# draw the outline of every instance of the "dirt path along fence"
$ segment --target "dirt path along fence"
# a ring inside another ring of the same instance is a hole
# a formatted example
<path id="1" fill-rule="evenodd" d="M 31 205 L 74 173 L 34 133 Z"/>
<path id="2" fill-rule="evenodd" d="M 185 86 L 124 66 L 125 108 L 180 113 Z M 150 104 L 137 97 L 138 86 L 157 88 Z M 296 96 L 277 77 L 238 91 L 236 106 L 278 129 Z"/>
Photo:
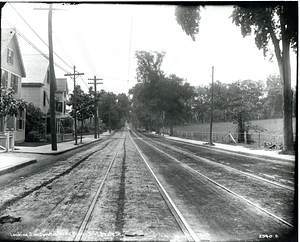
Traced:
<path id="1" fill-rule="evenodd" d="M 283 143 L 283 134 L 276 133 L 272 134 L 260 133 L 253 133 L 243 134 L 245 140 L 247 140 L 245 143 L 251 144 L 257 147 L 280 149 Z M 189 131 L 175 130 L 174 128 L 173 132 L 173 136 L 176 137 L 206 142 L 209 142 L 210 134 L 209 132 Z M 234 132 L 213 132 L 212 135 L 213 142 L 220 143 L 234 143 L 238 142 L 238 133 Z M 165 128 L 164 133 L 168 135 L 170 134 L 170 130 Z M 296 137 L 294 133 L 294 141 Z"/>

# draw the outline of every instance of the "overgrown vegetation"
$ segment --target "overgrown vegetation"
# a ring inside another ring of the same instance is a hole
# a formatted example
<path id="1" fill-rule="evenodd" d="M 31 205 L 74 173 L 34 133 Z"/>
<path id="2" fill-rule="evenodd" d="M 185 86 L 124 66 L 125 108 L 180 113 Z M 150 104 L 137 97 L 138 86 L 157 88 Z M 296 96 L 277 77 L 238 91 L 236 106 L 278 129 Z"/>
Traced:
<path id="1" fill-rule="evenodd" d="M 26 116 L 25 135 L 25 141 L 28 142 L 37 142 L 41 139 L 41 135 L 45 133 L 45 122 L 44 120 L 42 111 L 32 103 L 27 104 L 26 112 Z"/>
<path id="2" fill-rule="evenodd" d="M 268 55 L 272 58 L 274 52 L 278 63 L 280 75 L 283 85 L 283 114 L 284 123 L 283 127 L 284 138 L 283 151 L 287 153 L 294 150 L 292 120 L 293 111 L 292 106 L 293 98 L 291 84 L 290 49 L 293 49 L 297 54 L 298 40 L 298 4 L 295 2 L 267 2 L 263 4 L 254 3 L 241 3 L 235 5 L 231 16 L 233 23 L 241 28 L 241 33 L 244 37 L 250 34 L 254 35 L 256 47 L 262 50 L 265 57 Z M 200 10 L 199 6 L 181 5 L 176 7 L 175 14 L 177 22 L 182 28 L 188 36 L 195 40 L 195 35 L 199 32 L 200 14 Z"/>

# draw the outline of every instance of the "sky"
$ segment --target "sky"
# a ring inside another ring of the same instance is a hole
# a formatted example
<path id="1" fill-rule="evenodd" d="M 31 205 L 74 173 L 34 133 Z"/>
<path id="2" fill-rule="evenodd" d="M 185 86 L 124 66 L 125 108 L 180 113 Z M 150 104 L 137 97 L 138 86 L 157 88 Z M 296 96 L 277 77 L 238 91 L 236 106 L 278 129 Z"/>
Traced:
<path id="1" fill-rule="evenodd" d="M 224 83 L 229 83 L 244 79 L 261 80 L 265 81 L 270 74 L 279 74 L 277 61 L 274 56 L 273 63 L 263 56 L 262 50 L 258 50 L 255 45 L 254 36 L 242 37 L 239 27 L 234 25 L 230 16 L 233 10 L 232 6 L 207 6 L 201 9 L 201 17 L 199 31 L 195 41 L 185 34 L 175 20 L 175 6 L 171 5 L 123 4 L 83 3 L 72 5 L 62 4 L 52 4 L 54 9 L 52 19 L 54 60 L 61 68 L 55 67 L 56 78 L 68 78 L 68 85 L 71 92 L 73 88 L 73 80 L 63 74 L 72 73 L 74 65 L 76 72 L 85 74 L 76 78 L 76 82 L 86 93 L 94 77 L 101 79 L 102 84 L 97 85 L 97 90 L 103 89 L 110 92 L 119 93 L 125 93 L 136 84 L 136 74 L 137 60 L 135 56 L 136 51 L 157 51 L 166 53 L 163 62 L 162 69 L 167 75 L 174 74 L 181 78 L 183 78 L 193 86 L 208 85 L 212 80 L 212 67 L 214 67 L 214 81 L 218 80 Z M 15 28 L 43 53 L 48 54 L 48 11 L 39 8 L 48 8 L 48 4 L 36 3 L 24 3 L 8 2 L 2 9 L 1 18 L 1 28 Z M 38 54 L 38 52 L 20 36 L 18 36 L 22 54 Z M 292 76 L 292 86 L 296 85 L 296 56 L 291 52 Z"/>

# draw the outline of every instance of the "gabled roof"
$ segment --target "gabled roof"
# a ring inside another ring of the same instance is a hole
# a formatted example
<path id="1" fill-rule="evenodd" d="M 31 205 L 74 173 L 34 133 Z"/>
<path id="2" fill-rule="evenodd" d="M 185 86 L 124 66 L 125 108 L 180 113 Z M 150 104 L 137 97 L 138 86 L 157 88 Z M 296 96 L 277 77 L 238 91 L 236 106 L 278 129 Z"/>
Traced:
<path id="1" fill-rule="evenodd" d="M 66 91 L 68 94 L 68 91 L 67 78 L 56 78 L 57 87 L 56 92 L 62 92 Z"/>
<path id="2" fill-rule="evenodd" d="M 49 61 L 43 56 L 39 54 L 26 54 L 24 55 L 23 56 L 24 62 L 27 75 L 26 78 L 22 79 L 22 83 L 44 83 L 45 77 L 47 74 L 48 67 L 49 65 Z"/>
<path id="3" fill-rule="evenodd" d="M 16 47 L 16 52 L 20 65 L 21 71 L 21 75 L 22 77 L 26 77 L 26 74 L 24 65 L 22 57 L 18 40 L 16 32 L 16 30 L 12 28 L 4 28 L 2 29 L 1 30 L 1 57 L 7 48 L 7 47 L 12 40 L 14 40 Z"/>

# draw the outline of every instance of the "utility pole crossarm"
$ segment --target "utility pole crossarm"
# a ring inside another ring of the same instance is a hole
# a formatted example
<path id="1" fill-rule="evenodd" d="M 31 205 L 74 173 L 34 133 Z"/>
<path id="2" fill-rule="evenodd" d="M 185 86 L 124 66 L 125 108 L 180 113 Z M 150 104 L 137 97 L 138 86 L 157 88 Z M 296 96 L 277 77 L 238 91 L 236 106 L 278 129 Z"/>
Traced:
<path id="1" fill-rule="evenodd" d="M 97 84 L 103 84 L 103 82 L 97 82 L 97 80 L 104 80 L 101 78 L 96 78 L 96 76 L 93 77 L 95 78 L 88 78 L 88 80 L 92 80 L 95 82 L 91 83 L 87 83 L 90 84 L 94 84 L 95 98 L 94 96 L 95 107 L 94 120 L 95 118 L 94 125 L 95 125 L 94 138 L 97 138 L 98 134 L 98 122 L 97 111 L 98 107 L 96 98 L 97 88 Z"/>
<path id="2" fill-rule="evenodd" d="M 83 73 L 79 73 L 75 71 L 76 67 L 74 65 L 73 69 L 74 71 L 73 75 L 72 73 L 65 74 L 64 76 L 68 76 L 73 77 L 74 85 L 74 91 L 73 95 L 74 99 L 73 102 L 74 100 L 74 124 L 75 128 L 74 126 L 75 132 L 75 145 L 77 145 L 77 113 L 76 115 L 77 111 L 76 96 L 76 90 L 75 92 L 76 85 L 76 81 L 75 81 L 78 76 L 83 75 L 85 74 Z"/>

